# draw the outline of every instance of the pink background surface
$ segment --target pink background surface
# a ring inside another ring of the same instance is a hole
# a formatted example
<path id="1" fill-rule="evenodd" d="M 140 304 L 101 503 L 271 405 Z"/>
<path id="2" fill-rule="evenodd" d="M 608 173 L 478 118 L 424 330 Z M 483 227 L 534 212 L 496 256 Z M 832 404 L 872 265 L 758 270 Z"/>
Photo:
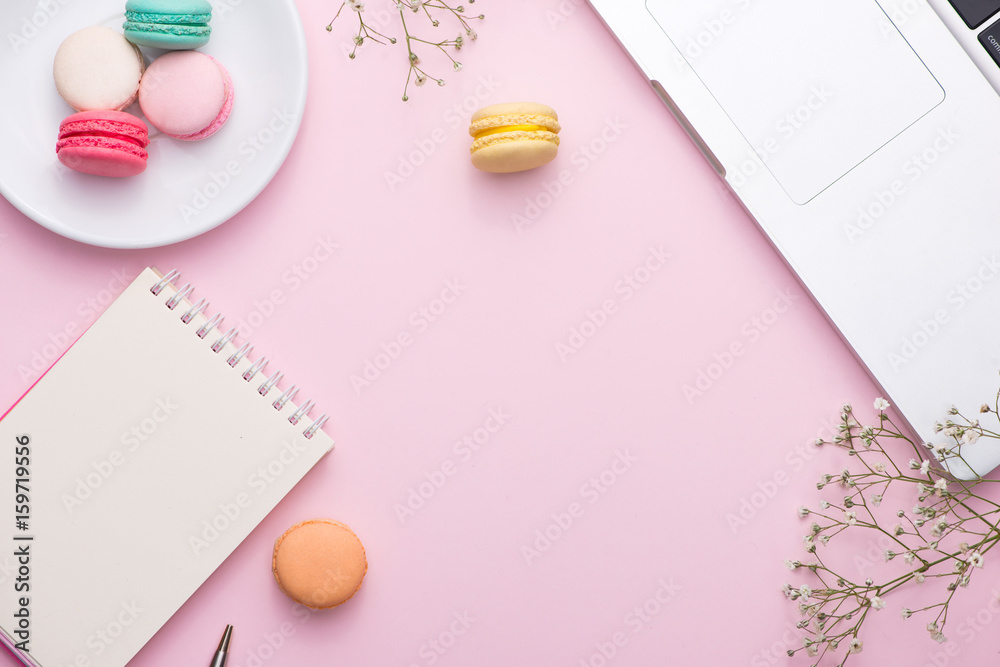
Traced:
<path id="1" fill-rule="evenodd" d="M 309 105 L 297 143 L 281 172 L 258 199 L 222 227 L 176 246 L 145 251 L 114 251 L 85 246 L 47 232 L 0 199 L 0 280 L 4 315 L 0 341 L 0 407 L 11 405 L 35 377 L 21 370 L 66 349 L 66 329 L 87 326 L 120 283 L 147 265 L 178 269 L 233 322 L 248 321 L 256 347 L 334 417 L 327 428 L 339 446 L 295 489 L 134 660 L 135 666 L 206 663 L 226 622 L 237 626 L 231 666 L 277 665 L 767 665 L 788 662 L 782 653 L 797 641 L 786 628 L 797 616 L 778 590 L 791 577 L 782 560 L 803 555 L 796 506 L 818 500 L 813 484 L 821 473 L 841 468 L 840 456 L 809 452 L 804 444 L 830 432 L 831 419 L 846 399 L 868 409 L 877 392 L 865 373 L 587 5 L 577 0 L 482 0 L 473 7 L 487 14 L 480 40 L 462 52 L 465 71 L 445 73 L 449 85 L 412 90 L 409 104 L 400 102 L 406 51 L 369 45 L 351 63 L 341 52 L 352 36 L 347 23 L 325 32 L 338 3 L 299 1 L 311 59 Z M 281 595 L 269 572 L 272 541 L 292 523 L 323 515 L 351 524 L 368 548 L 370 572 L 357 598 L 335 610 L 310 615 Z M 541 101 L 558 109 L 564 128 L 558 161 L 532 172 L 502 177 L 476 172 L 468 163 L 467 117 L 480 105 L 519 100 Z M 985 664 L 999 648 L 992 637 L 954 637 L 953 657 L 928 639 L 920 618 L 903 625 L 893 605 L 865 635 L 866 650 L 854 664 L 883 664 L 891 651 L 900 664 Z M 413 340 L 369 386 L 356 390 L 350 380 L 402 333 Z M 987 608 L 993 594 L 988 573 L 955 604 L 954 622 Z M 396 512 L 410 494 L 445 469 L 454 472 L 405 521 Z M 454 444 L 487 425 L 490 412 L 506 417 L 475 452 Z M 591 316 L 603 323 L 574 355 L 558 351 Z M 431 143 L 434 150 L 395 188 L 384 177 Z M 546 530 L 558 537 L 531 560 L 522 553 Z M 543 206 L 531 225 L 517 229 L 512 214 L 531 215 L 530 199 Z M 684 395 L 702 372 L 714 375 L 701 396 Z M 436 298 L 454 284 L 459 294 L 441 313 Z M 626 642 L 607 660 L 599 651 L 617 635 Z M 566 529 L 556 527 L 575 502 L 577 515 Z M 670 258 L 645 271 L 653 250 Z M 732 344 L 742 343 L 743 355 L 724 360 Z M 593 315 L 610 301 L 611 315 Z M 440 313 L 424 320 L 421 307 Z M 627 275 L 642 284 L 630 292 Z"/>

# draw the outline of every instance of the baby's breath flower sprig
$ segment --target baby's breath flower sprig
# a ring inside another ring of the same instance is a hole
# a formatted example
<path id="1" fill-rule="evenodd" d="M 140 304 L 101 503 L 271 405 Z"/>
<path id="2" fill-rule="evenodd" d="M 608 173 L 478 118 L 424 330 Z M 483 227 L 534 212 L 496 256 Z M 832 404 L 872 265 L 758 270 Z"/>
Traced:
<path id="1" fill-rule="evenodd" d="M 791 571 L 805 570 L 812 581 L 797 588 L 785 583 L 783 595 L 796 604 L 802 617 L 796 626 L 805 631 L 802 647 L 788 650 L 790 657 L 800 652 L 816 659 L 814 666 L 830 661 L 843 667 L 851 657 L 863 650 L 862 625 L 875 613 L 884 610 L 896 591 L 912 583 L 940 582 L 943 600 L 918 609 L 900 608 L 904 619 L 920 614 L 931 617 L 926 627 L 932 640 L 944 643 L 950 605 L 957 591 L 968 586 L 976 573 L 986 565 L 988 552 L 1000 541 L 1000 504 L 984 496 L 982 485 L 1000 481 L 980 478 L 969 481 L 959 480 L 940 465 L 967 466 L 961 451 L 984 438 L 1000 440 L 1000 432 L 985 428 L 977 419 L 966 418 L 955 407 L 935 429 L 947 442 L 933 445 L 916 443 L 895 424 L 888 413 L 889 403 L 881 398 L 874 402 L 878 423 L 862 427 L 849 404 L 842 407 L 836 435 L 831 440 L 817 439 L 817 445 L 831 445 L 847 452 L 854 466 L 820 476 L 817 490 L 837 493 L 820 501 L 816 509 L 801 505 L 795 513 L 810 526 L 803 542 L 809 561 L 789 560 L 784 563 Z M 861 529 L 890 545 L 883 552 L 884 561 L 895 565 L 879 580 L 868 578 L 863 581 L 836 571 L 823 555 L 828 543 L 849 531 L 853 534 Z M 892 509 L 882 504 L 908 490 L 917 498 L 912 508 Z M 993 405 L 983 404 L 979 412 L 1000 419 L 1000 391 Z"/>
<path id="2" fill-rule="evenodd" d="M 451 6 L 447 0 L 392 0 L 393 7 L 398 13 L 406 47 L 409 67 L 402 100 L 409 101 L 408 89 L 411 83 L 419 87 L 425 85 L 429 79 L 441 86 L 445 86 L 445 79 L 433 76 L 422 67 L 421 60 L 416 50 L 420 45 L 437 50 L 450 60 L 454 71 L 460 71 L 464 66 L 452 55 L 451 50 L 458 51 L 462 49 L 467 39 L 474 42 L 479 36 L 470 22 L 485 19 L 484 14 L 470 15 L 463 4 Z M 346 6 L 358 14 L 359 26 L 354 38 L 354 48 L 349 54 L 349 58 L 354 59 L 358 48 L 368 40 L 381 44 L 396 44 L 398 40 L 375 29 L 364 17 L 365 5 L 358 0 L 344 0 L 332 21 L 325 28 L 332 32 L 334 23 Z M 455 38 L 438 40 L 424 39 L 411 32 L 407 20 L 407 14 L 415 14 L 425 19 L 434 30 L 442 26 L 442 19 L 456 23 L 461 30 Z M 477 0 L 465 0 L 471 6 Z"/>

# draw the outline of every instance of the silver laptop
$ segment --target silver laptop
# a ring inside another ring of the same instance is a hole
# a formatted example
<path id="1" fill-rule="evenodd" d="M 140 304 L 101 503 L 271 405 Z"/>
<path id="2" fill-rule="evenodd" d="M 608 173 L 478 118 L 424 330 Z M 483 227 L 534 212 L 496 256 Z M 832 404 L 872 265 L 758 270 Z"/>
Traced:
<path id="1" fill-rule="evenodd" d="M 953 404 L 973 420 L 984 402 L 993 404 L 1000 382 L 1000 91 L 1000 0 L 589 0 L 709 160 L 723 177 L 917 434 L 927 442 L 947 442 L 933 427 Z M 1000 446 L 984 439 L 961 450 L 966 463 L 951 462 L 952 473 L 964 478 L 987 473 L 1000 463 Z"/>

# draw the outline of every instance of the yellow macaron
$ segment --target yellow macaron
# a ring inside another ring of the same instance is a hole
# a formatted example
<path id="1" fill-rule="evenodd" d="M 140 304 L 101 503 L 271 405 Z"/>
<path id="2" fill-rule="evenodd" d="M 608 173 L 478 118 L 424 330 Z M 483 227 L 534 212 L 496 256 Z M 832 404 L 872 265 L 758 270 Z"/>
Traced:
<path id="1" fill-rule="evenodd" d="M 533 169 L 554 160 L 558 151 L 560 126 L 557 113 L 547 105 L 532 103 L 507 103 L 488 106 L 478 111 L 472 116 L 469 133 L 474 139 L 471 149 L 472 163 L 478 169 L 494 173 L 509 173 Z"/>

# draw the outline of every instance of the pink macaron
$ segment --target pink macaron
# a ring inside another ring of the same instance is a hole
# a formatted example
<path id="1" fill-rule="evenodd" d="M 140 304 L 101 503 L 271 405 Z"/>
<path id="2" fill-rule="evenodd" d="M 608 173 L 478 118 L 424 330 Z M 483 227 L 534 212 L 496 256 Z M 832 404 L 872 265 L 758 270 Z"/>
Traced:
<path id="1" fill-rule="evenodd" d="M 82 173 L 108 177 L 125 177 L 137 175 L 145 170 L 148 156 L 146 149 L 149 143 L 147 126 L 142 120 L 128 113 L 117 111 L 89 111 L 72 114 L 61 123 L 56 150 L 59 161 L 67 167 Z"/>
<path id="2" fill-rule="evenodd" d="M 164 134 L 177 139 L 191 141 L 204 139 L 216 133 L 227 121 L 232 111 L 234 96 L 233 82 L 227 70 L 212 57 L 197 51 L 174 51 L 159 57 L 147 68 L 139 87 L 139 104 L 148 121 Z"/>

